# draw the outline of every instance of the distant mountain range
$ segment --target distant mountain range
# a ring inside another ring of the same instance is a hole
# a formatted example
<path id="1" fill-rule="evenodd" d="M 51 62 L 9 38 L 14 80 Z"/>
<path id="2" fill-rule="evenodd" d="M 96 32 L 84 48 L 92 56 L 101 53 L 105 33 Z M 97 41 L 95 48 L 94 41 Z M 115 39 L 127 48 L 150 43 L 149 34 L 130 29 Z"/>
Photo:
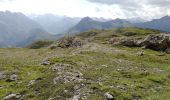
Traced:
<path id="1" fill-rule="evenodd" d="M 136 18 L 130 19 L 119 19 L 104 21 L 100 21 L 97 19 L 96 21 L 94 18 L 86 17 L 82 19 L 79 23 L 71 28 L 70 28 L 68 32 L 73 33 L 77 33 L 86 31 L 94 29 L 104 29 L 115 28 L 130 27 L 134 27 L 145 28 L 158 30 L 168 32 L 170 32 L 170 16 L 165 16 L 159 19 L 155 19 L 151 21 L 146 21 L 139 18 L 137 19 L 138 18 L 134 19 Z"/>
<path id="2" fill-rule="evenodd" d="M 74 33 L 78 33 L 90 30 L 97 29 L 108 29 L 113 28 L 132 27 L 149 28 L 163 31 L 170 32 L 170 17 L 168 16 L 163 17 L 159 19 L 155 19 L 151 21 L 143 21 L 145 20 L 139 18 L 125 19 L 119 19 L 111 20 L 113 19 L 95 18 L 86 17 L 84 18 L 72 18 L 64 16 L 58 16 L 50 14 L 35 16 L 31 17 L 31 18 L 21 13 L 14 13 L 7 11 L 5 12 L 0 12 L 0 47 L 20 47 L 25 46 L 35 41 L 43 39 L 55 39 L 58 37 L 64 36 L 61 34 Z M 56 35 L 51 35 L 53 34 L 58 34 Z"/>
<path id="3" fill-rule="evenodd" d="M 159 30 L 163 31 L 170 32 L 170 16 L 165 16 L 159 19 L 154 19 L 154 20 L 142 23 L 139 23 L 135 25 L 142 28 L 147 28 Z"/>
<path id="4" fill-rule="evenodd" d="M 118 19 L 107 21 L 106 22 L 102 21 L 98 21 L 93 19 L 89 17 L 86 17 L 84 18 L 76 25 L 70 29 L 69 30 L 68 32 L 73 33 L 78 33 L 90 30 L 97 29 L 104 29 L 115 28 L 128 27 L 132 27 L 133 25 L 129 22 L 124 20 Z"/>
<path id="5" fill-rule="evenodd" d="M 46 15 L 41 15 L 33 17 L 31 18 L 38 23 L 42 26 L 43 26 L 45 30 L 46 30 L 50 33 L 55 34 L 62 34 L 66 32 L 72 27 L 76 25 L 81 19 L 82 18 L 73 18 L 64 16 L 60 16 L 49 14 L 44 14 Z"/>
<path id="6" fill-rule="evenodd" d="M 38 39 L 45 39 L 50 37 L 50 33 L 49 35 L 48 32 L 43 29 L 43 27 L 36 22 L 30 19 L 21 13 L 12 13 L 8 11 L 4 12 L 0 12 L 0 47 L 13 47 L 27 45 L 27 44 L 32 42 Z"/>

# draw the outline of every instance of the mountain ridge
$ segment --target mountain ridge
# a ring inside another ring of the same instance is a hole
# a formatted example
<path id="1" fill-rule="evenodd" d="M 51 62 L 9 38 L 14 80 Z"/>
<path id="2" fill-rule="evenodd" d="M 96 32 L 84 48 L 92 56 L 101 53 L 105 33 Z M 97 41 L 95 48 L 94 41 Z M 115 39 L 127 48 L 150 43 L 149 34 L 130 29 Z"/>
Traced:
<path id="1" fill-rule="evenodd" d="M 129 27 L 133 25 L 129 22 L 124 20 L 118 19 L 107 21 L 105 22 L 97 21 L 89 17 L 84 17 L 86 18 L 81 19 L 79 23 L 70 29 L 69 30 L 68 32 L 71 33 L 75 33 L 84 32 L 89 30 L 98 29 L 103 29 L 116 28 Z"/>
<path id="2" fill-rule="evenodd" d="M 159 19 L 154 19 L 150 21 L 142 23 L 139 23 L 135 25 L 142 28 L 147 28 L 160 30 L 163 31 L 170 32 L 170 16 L 166 15 L 168 16 L 165 16 Z"/>
<path id="3" fill-rule="evenodd" d="M 45 29 L 44 31 L 43 27 L 36 22 L 30 19 L 23 14 L 21 13 L 13 13 L 9 11 L 5 11 L 7 12 L 0 12 L 0 47 L 14 47 L 19 46 L 18 44 L 22 43 L 24 41 L 28 41 L 28 40 L 27 39 L 31 37 L 33 37 L 31 36 L 37 33 L 37 30 L 39 30 L 39 34 L 40 33 L 38 37 L 41 37 L 42 34 L 46 34 L 46 36 L 45 37 L 49 35 L 49 34 Z M 33 41 L 29 41 L 30 42 L 32 42 Z M 25 46 L 27 44 L 26 42 Z"/>

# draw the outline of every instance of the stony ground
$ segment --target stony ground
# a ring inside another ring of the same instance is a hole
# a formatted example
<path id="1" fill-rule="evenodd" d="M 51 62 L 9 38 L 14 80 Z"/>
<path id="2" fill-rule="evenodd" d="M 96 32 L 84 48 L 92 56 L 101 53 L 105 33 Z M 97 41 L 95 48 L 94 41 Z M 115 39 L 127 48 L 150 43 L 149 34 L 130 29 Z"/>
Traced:
<path id="1" fill-rule="evenodd" d="M 137 48 L 138 47 L 132 48 L 121 46 L 114 46 L 105 42 L 91 41 L 93 42 L 88 42 L 81 47 L 77 48 L 73 47 L 69 48 L 57 48 L 53 50 L 48 48 L 34 49 L 25 49 L 21 48 L 15 49 L 0 49 L 0 99 L 5 99 L 11 95 L 17 98 L 27 100 L 94 100 L 136 100 L 169 100 L 170 96 L 170 54 L 166 54 L 161 52 L 147 49 Z M 140 54 L 142 51 L 142 55 Z"/>

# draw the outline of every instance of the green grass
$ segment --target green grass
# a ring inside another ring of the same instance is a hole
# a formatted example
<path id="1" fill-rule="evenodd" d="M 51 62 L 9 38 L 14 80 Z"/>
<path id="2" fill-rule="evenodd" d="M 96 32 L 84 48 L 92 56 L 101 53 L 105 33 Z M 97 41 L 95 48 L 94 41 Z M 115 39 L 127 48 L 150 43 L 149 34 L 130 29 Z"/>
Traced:
<path id="1" fill-rule="evenodd" d="M 79 48 L 72 48 L 62 49 L 58 48 L 54 50 L 44 48 L 38 49 L 31 49 L 17 48 L 19 49 L 12 48 L 4 49 L 0 49 L 0 71 L 4 71 L 8 76 L 4 79 L 0 80 L 0 86 L 5 87 L 0 89 L 0 99 L 7 95 L 11 93 L 20 93 L 24 95 L 26 100 L 45 100 L 51 98 L 55 100 L 65 100 L 66 98 L 70 98 L 74 96 L 76 91 L 74 90 L 75 86 L 85 85 L 80 88 L 81 90 L 80 94 L 88 95 L 87 96 L 89 100 L 105 100 L 104 93 L 108 92 L 113 95 L 116 100 L 131 100 L 135 98 L 139 98 L 141 100 L 168 100 L 170 97 L 170 55 L 166 54 L 163 56 L 159 56 L 161 52 L 146 49 L 136 48 L 132 48 L 120 46 L 113 46 L 109 44 L 103 44 L 103 42 L 107 42 L 112 36 L 116 34 L 119 37 L 125 37 L 121 34 L 115 33 L 116 30 L 114 29 L 109 30 L 95 30 L 88 32 L 83 33 L 78 36 L 85 39 L 92 39 L 91 43 L 87 43 L 85 47 Z M 53 84 L 53 79 L 60 75 L 52 70 L 53 66 L 58 64 L 67 64 L 72 67 L 67 69 L 64 74 L 71 72 L 78 71 L 82 73 L 83 81 L 78 82 L 74 81 L 71 81 L 67 83 L 61 83 Z M 151 30 L 147 30 L 135 28 L 125 28 L 118 32 L 136 32 L 140 34 L 134 36 L 134 37 L 143 36 L 148 34 L 154 34 L 158 31 Z M 9 77 L 14 71 L 18 76 L 18 80 L 13 82 L 8 82 L 6 81 Z M 53 65 L 44 66 L 40 65 L 43 60 L 48 59 Z M 33 86 L 29 87 L 27 86 L 30 80 L 42 79 L 36 82 Z M 144 51 L 144 56 L 138 56 L 136 52 Z M 37 95 L 36 89 L 41 94 Z M 91 36 L 90 36 L 92 32 L 97 32 Z"/>

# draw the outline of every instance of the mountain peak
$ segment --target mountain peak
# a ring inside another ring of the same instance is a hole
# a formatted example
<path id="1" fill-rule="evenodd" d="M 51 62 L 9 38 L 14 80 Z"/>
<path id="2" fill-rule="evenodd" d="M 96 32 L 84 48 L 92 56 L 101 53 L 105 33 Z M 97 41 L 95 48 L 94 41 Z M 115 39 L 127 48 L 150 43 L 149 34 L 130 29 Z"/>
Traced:
<path id="1" fill-rule="evenodd" d="M 170 19 L 170 16 L 168 15 L 165 16 L 160 19 L 166 19 L 164 20 Z"/>
<path id="2" fill-rule="evenodd" d="M 85 17 L 80 21 L 93 21 L 93 19 L 89 17 Z"/>

